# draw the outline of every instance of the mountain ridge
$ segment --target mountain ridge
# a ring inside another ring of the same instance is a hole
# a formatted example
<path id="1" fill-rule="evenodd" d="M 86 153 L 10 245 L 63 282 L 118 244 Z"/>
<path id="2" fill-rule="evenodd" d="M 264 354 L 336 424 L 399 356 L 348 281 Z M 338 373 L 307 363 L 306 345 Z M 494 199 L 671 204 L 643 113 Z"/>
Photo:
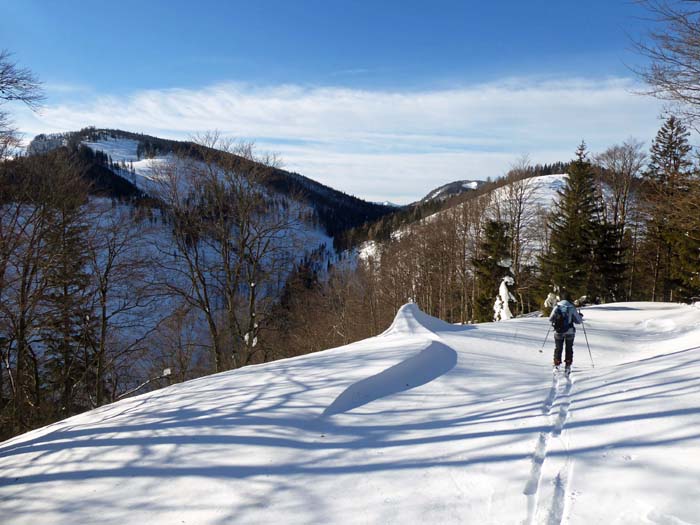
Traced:
<path id="1" fill-rule="evenodd" d="M 284 170 L 280 168 L 272 168 L 265 180 L 265 185 L 276 192 L 288 195 L 295 195 L 314 208 L 327 233 L 334 239 L 347 230 L 358 227 L 396 211 L 394 206 L 370 202 L 325 185 L 298 173 Z M 120 130 L 104 128 L 85 128 L 79 131 L 54 134 L 39 134 L 29 144 L 27 150 L 29 155 L 45 154 L 61 147 L 77 148 L 81 144 L 89 146 L 94 151 L 102 151 L 109 156 L 109 147 L 100 148 L 100 141 L 114 141 L 127 140 L 136 142 L 135 150 L 125 158 L 120 158 L 127 168 L 129 162 L 160 158 L 173 154 L 192 156 L 198 156 L 197 150 L 202 147 L 190 141 L 180 141 Z M 248 160 L 238 157 L 240 163 L 250 163 Z M 220 153 L 235 157 L 231 153 Z"/>

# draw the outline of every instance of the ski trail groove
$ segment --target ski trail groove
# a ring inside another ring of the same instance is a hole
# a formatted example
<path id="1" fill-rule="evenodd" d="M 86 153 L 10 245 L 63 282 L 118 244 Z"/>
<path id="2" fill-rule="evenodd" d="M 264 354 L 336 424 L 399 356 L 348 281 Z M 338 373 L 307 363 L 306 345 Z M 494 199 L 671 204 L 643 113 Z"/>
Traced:
<path id="1" fill-rule="evenodd" d="M 553 374 L 551 387 L 542 407 L 542 412 L 545 416 L 549 414 L 557 396 L 558 379 L 556 375 Z"/>
<path id="2" fill-rule="evenodd" d="M 572 472 L 573 465 L 568 455 L 568 448 L 562 438 L 565 453 L 564 464 L 560 466 L 556 475 L 551 482 L 553 486 L 553 492 L 547 516 L 545 521 L 546 525 L 561 525 L 566 515 L 568 487 Z M 571 394 L 573 386 L 573 379 L 567 378 L 564 388 L 561 394 L 557 396 L 561 401 L 552 432 L 552 437 L 561 437 L 565 427 L 566 422 L 568 418 L 571 404 Z"/>
<path id="3" fill-rule="evenodd" d="M 529 477 L 523 490 L 523 494 L 527 497 L 527 516 L 523 525 L 531 525 L 534 521 L 538 507 L 539 492 L 542 475 L 542 468 L 546 458 L 549 439 L 551 435 L 551 430 L 547 432 L 540 432 L 536 446 L 531 461 L 531 468 Z M 542 413 L 546 416 L 550 416 L 552 408 L 557 400 L 559 385 L 559 378 L 557 374 L 553 374 L 552 379 L 552 384 L 542 406 Z"/>
<path id="4" fill-rule="evenodd" d="M 561 525 L 565 516 L 569 480 L 571 472 L 571 465 L 567 458 L 567 464 L 557 474 L 554 480 L 554 492 L 546 523 L 548 525 Z"/>
<path id="5" fill-rule="evenodd" d="M 555 437 L 560 436 L 569 414 L 570 402 L 570 395 L 572 387 L 572 383 L 569 378 L 566 382 L 562 396 L 563 400 L 559 405 L 559 411 L 556 417 L 552 434 Z M 557 396 L 558 399 L 561 396 Z"/>
<path id="6" fill-rule="evenodd" d="M 541 476 L 542 466 L 546 457 L 547 447 L 549 436 L 547 433 L 542 432 L 539 436 L 538 442 L 532 459 L 531 472 L 523 492 L 526 495 L 533 495 L 537 493 Z"/>
<path id="7" fill-rule="evenodd" d="M 532 456 L 530 473 L 523 491 L 527 499 L 527 516 L 522 524 L 531 525 L 537 522 L 548 525 L 560 525 L 565 517 L 569 481 L 572 469 L 572 464 L 566 454 L 563 465 L 557 465 L 562 459 L 556 458 L 547 461 L 548 452 L 552 438 L 559 438 L 566 452 L 566 446 L 563 442 L 563 435 L 570 411 L 573 382 L 571 378 L 562 379 L 559 373 L 555 373 L 552 380 L 552 384 L 542 405 L 542 414 L 549 419 L 549 430 L 540 433 Z M 550 502 L 541 505 L 540 500 Z M 545 470 L 545 462 L 549 466 Z"/>

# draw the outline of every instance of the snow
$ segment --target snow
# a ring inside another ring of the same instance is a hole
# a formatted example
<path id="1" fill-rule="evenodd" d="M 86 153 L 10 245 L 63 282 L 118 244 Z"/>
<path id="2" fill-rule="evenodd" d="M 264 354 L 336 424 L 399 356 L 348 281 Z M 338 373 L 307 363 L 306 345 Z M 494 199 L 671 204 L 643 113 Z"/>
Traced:
<path id="1" fill-rule="evenodd" d="M 450 523 L 697 524 L 700 511 L 697 483 L 700 476 L 700 309 L 668 303 L 620 303 L 584 308 L 586 333 L 596 367 L 592 367 L 582 330 L 577 334 L 572 381 L 551 374 L 549 354 L 538 353 L 548 327 L 545 318 L 521 318 L 495 323 L 457 327 L 428 316 L 412 304 L 402 307 L 390 328 L 381 335 L 341 348 L 210 376 L 121 401 L 0 443 L 0 510 L 4 524 L 233 523 Z"/>
<path id="2" fill-rule="evenodd" d="M 510 320 L 513 316 L 509 307 L 509 302 L 515 302 L 515 298 L 509 290 L 509 286 L 514 286 L 514 279 L 510 276 L 504 276 L 499 287 L 499 291 L 493 307 L 494 311 L 494 321 Z"/>
<path id="3" fill-rule="evenodd" d="M 437 198 L 443 193 L 447 190 L 447 187 L 443 187 L 433 191 L 424 199 L 427 200 L 433 200 Z"/>
<path id="4" fill-rule="evenodd" d="M 561 190 L 565 187 L 568 174 L 554 174 L 552 175 L 543 175 L 526 180 L 532 180 L 533 184 L 532 188 L 533 192 L 532 199 L 535 203 L 549 210 L 553 203 L 558 197 L 557 192 Z"/>
<path id="5" fill-rule="evenodd" d="M 126 163 L 128 170 L 120 169 L 115 172 L 131 182 L 140 189 L 148 193 L 157 193 L 158 186 L 154 182 L 159 176 L 159 171 L 165 165 L 174 161 L 174 157 L 170 155 L 165 155 L 148 158 L 139 159 L 137 155 L 138 141 L 131 139 L 106 137 L 98 141 L 86 141 L 82 143 L 95 151 L 100 151 L 110 156 L 115 163 Z M 133 174 L 129 169 L 133 167 Z"/>
<path id="6" fill-rule="evenodd" d="M 375 241 L 369 240 L 371 241 L 366 241 L 361 244 L 358 250 L 358 256 L 360 260 L 365 261 L 372 259 L 377 259 L 379 252 L 379 244 Z"/>
<path id="7" fill-rule="evenodd" d="M 134 162 L 138 161 L 137 152 L 139 141 L 131 139 L 121 138 L 108 138 L 106 137 L 98 141 L 86 141 L 82 143 L 95 151 L 101 151 L 106 154 L 111 156 L 114 162 Z"/>

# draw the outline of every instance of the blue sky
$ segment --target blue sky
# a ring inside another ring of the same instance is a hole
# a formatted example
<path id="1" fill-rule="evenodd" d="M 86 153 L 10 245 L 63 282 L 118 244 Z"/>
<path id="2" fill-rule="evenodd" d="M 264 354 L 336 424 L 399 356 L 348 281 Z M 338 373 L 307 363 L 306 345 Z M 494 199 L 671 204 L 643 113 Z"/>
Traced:
<path id="1" fill-rule="evenodd" d="M 179 139 L 214 127 L 232 136 L 255 140 L 261 148 L 279 152 L 287 167 L 368 199 L 408 202 L 449 180 L 500 176 L 520 154 L 527 153 L 535 163 L 569 158 L 582 137 L 596 150 L 632 136 L 649 141 L 658 125 L 659 103 L 632 93 L 640 87 L 628 68 L 640 60 L 630 49 L 630 39 L 644 31 L 641 9 L 631 1 L 429 1 L 321 1 L 141 2 L 0 0 L 0 46 L 9 50 L 45 82 L 48 103 L 39 116 L 16 107 L 16 121 L 27 135 L 92 125 L 125 128 Z"/>

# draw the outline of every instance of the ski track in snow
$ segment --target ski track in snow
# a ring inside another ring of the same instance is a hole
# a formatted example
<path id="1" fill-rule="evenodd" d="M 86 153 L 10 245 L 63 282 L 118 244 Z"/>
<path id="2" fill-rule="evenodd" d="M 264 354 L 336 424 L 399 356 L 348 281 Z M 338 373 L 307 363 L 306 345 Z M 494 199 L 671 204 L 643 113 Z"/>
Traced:
<path id="1" fill-rule="evenodd" d="M 542 406 L 542 412 L 549 420 L 549 431 L 540 433 L 531 460 L 531 470 L 523 492 L 527 499 L 527 515 L 522 524 L 527 525 L 539 524 L 550 525 L 558 525 L 563 522 L 566 509 L 567 489 L 571 475 L 573 464 L 566 453 L 563 458 L 548 458 L 548 452 L 553 438 L 558 438 L 566 452 L 565 427 L 569 414 L 574 379 L 564 377 L 558 372 L 553 374 L 552 384 Z M 543 508 L 539 502 L 544 499 L 549 499 L 548 509 Z M 548 468 L 544 469 L 546 462 Z"/>

